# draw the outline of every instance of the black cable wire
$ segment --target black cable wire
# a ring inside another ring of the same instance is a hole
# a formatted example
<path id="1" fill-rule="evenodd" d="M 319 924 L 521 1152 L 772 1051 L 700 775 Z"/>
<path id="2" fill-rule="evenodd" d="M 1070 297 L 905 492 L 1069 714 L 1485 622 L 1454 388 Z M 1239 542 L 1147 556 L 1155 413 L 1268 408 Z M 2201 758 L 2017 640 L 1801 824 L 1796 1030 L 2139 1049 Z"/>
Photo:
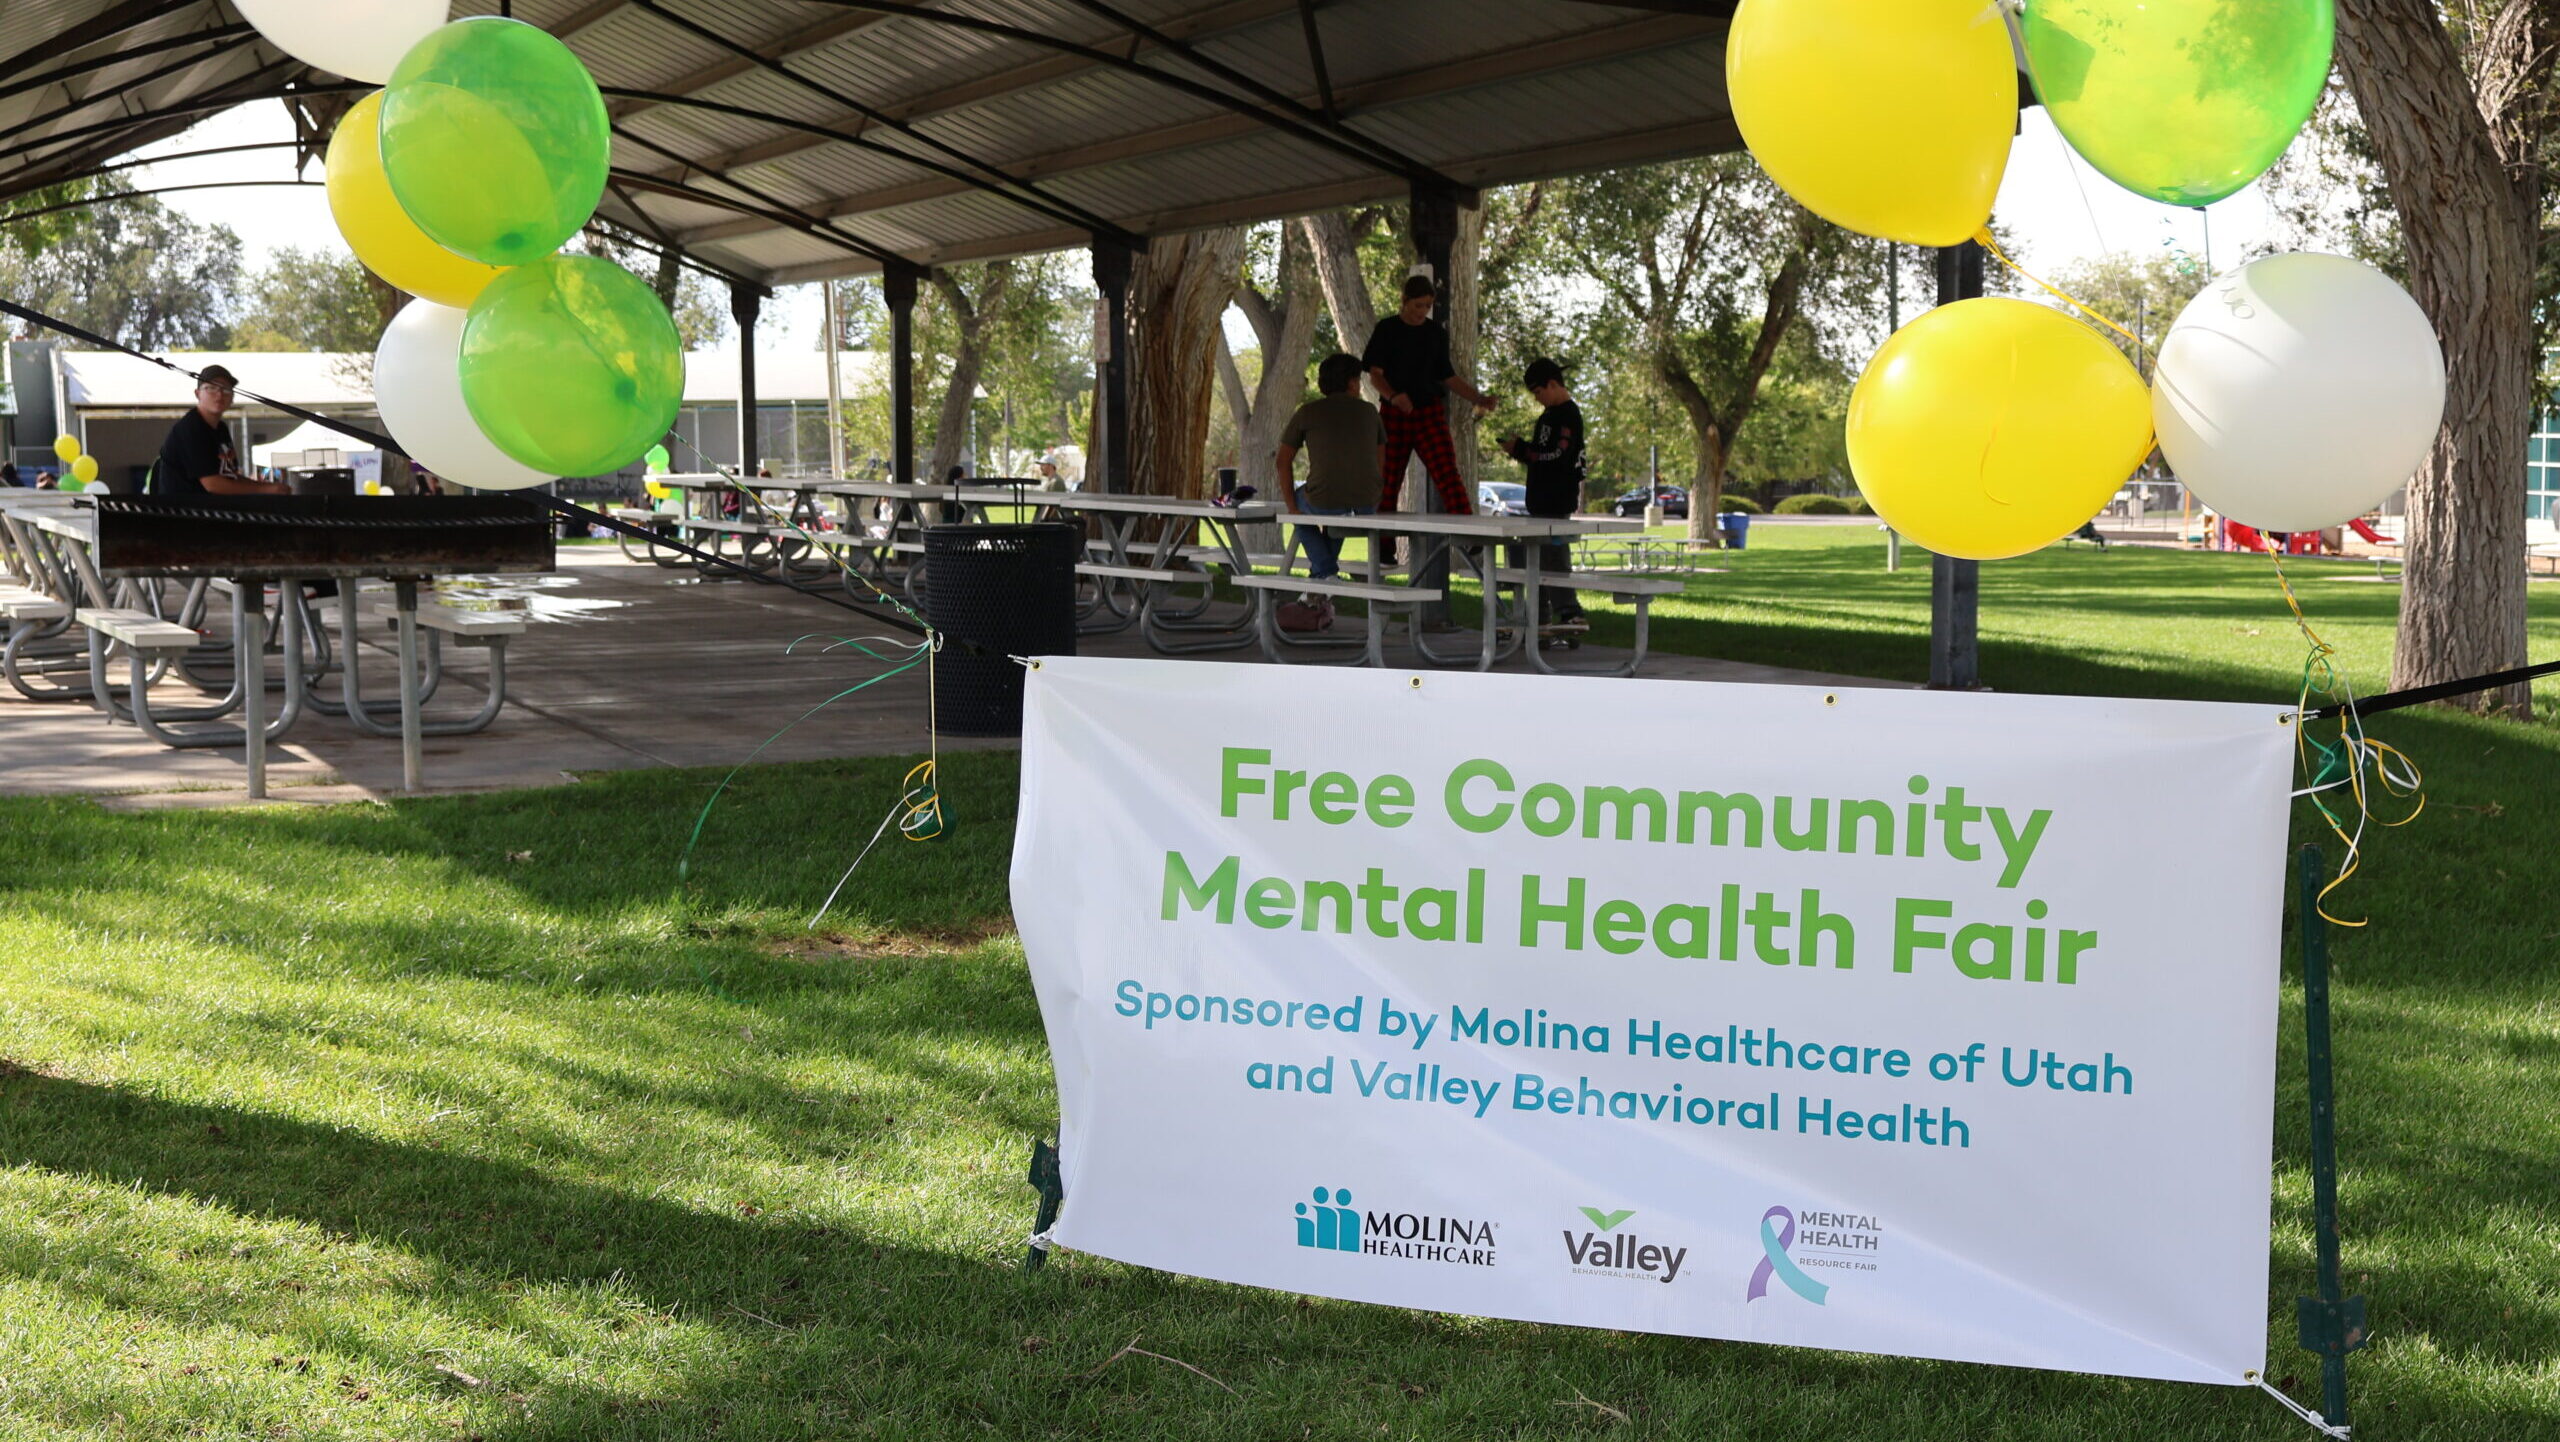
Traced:
<path id="1" fill-rule="evenodd" d="M 2363 717 L 2498 688 L 2560 672 L 2560 660 L 2508 669 L 2500 672 L 2386 693 L 2348 703 L 2339 703 L 2302 713 L 2305 720 L 2329 720 L 2352 713 Z"/>

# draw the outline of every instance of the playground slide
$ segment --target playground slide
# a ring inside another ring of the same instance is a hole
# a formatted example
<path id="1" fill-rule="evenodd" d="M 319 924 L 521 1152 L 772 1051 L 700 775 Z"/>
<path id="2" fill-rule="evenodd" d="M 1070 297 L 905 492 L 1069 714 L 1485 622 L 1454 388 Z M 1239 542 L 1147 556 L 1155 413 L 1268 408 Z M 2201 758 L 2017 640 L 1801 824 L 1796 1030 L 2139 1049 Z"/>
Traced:
<path id="1" fill-rule="evenodd" d="M 2359 538 L 2368 543 L 2379 545 L 2393 545 L 2397 543 L 2377 530 L 2362 518 L 2348 520 L 2347 525 Z"/>
<path id="2" fill-rule="evenodd" d="M 2257 530 L 2238 522 L 2225 519 L 2223 523 L 2226 536 L 2230 544 L 2241 550 L 2263 552 L 2268 550 L 2267 543 Z"/>

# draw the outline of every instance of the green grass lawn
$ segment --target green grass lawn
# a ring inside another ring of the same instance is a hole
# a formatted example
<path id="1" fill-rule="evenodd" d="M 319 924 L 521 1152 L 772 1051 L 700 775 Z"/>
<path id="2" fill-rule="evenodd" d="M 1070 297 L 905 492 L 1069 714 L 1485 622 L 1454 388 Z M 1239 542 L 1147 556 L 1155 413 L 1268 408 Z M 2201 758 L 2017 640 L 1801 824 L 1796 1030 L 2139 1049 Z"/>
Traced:
<path id="1" fill-rule="evenodd" d="M 954 836 L 936 845 L 883 842 L 819 933 L 804 923 L 895 792 L 902 761 L 759 768 L 739 776 L 682 881 L 675 860 L 716 773 L 625 773 L 560 791 L 307 810 L 113 814 L 74 800 L 0 803 L 0 1434 L 10 1438 L 1065 1438 L 2292 1439 L 2311 1435 L 2265 1398 L 2235 1391 L 1485 1321 L 1264 1293 L 1065 1255 L 1038 1277 L 1017 1270 L 1033 1198 L 1021 1180 L 1028 1143 L 1055 1125 L 1051 1075 L 1004 895 L 1015 767 L 1006 753 L 946 761 Z M 2359 1438 L 2560 1438 L 2560 728 L 2427 712 L 2375 725 L 2428 769 L 2431 803 L 2416 824 L 2381 836 L 2339 906 L 2373 920 L 2335 945 L 2347 1266 L 2377 1334 L 2354 1364 Z M 2267 700 L 2290 697 L 2302 652 L 2262 558 L 2058 550 L 1985 572 L 1984 675 L 2000 689 Z M 1657 619 L 1657 645 L 1735 658 L 1907 678 L 1925 669 L 1926 569 L 1887 576 L 1871 529 L 1766 527 Z M 2297 995 L 2287 993 L 2269 1321 L 2273 1374 L 2314 1397 L 2316 1366 L 2290 1340 L 2312 1259 Z M 2361 687 L 2381 686 L 2396 589 L 2312 577 L 2357 571 L 2298 565 L 2299 590 Z M 2560 588 L 2536 588 L 2537 654 L 2560 653 Z M 1584 744 L 1686 746 L 1689 737 L 1616 738 L 1596 721 Z M 2178 905 L 2178 857 L 2138 881 Z"/>

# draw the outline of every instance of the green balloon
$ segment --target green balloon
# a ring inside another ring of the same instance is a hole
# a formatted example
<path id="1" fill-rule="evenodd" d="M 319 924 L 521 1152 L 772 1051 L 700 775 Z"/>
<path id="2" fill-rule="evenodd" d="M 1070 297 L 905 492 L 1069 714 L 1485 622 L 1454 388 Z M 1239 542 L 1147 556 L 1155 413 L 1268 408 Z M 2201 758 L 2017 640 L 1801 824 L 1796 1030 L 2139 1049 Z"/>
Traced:
<path id="1" fill-rule="evenodd" d="M 570 477 L 606 476 L 637 460 L 668 433 L 678 415 L 685 367 L 674 319 L 649 285 L 617 265 L 586 255 L 553 255 L 507 270 L 489 283 L 468 310 L 459 347 L 460 388 L 467 409 L 492 444 L 519 462 L 548 474 Z"/>
<path id="2" fill-rule="evenodd" d="M 2327 80 L 2334 36 L 2334 0 L 2031 0 L 2022 20 L 2027 57 L 2037 94 L 2064 138 L 2101 173 L 2139 195 L 2185 208 L 2210 204 L 2240 191 L 2276 161 L 2312 114 Z"/>
<path id="3" fill-rule="evenodd" d="M 645 464 L 648 474 L 667 474 L 671 472 L 671 454 L 664 445 L 653 445 L 645 454 Z"/>
<path id="4" fill-rule="evenodd" d="M 550 254 L 588 222 L 599 202 L 609 170 L 610 137 L 607 113 L 592 77 L 564 44 L 540 28 L 510 19 L 482 16 L 446 24 L 421 39 L 401 60 L 384 94 L 378 128 L 384 173 L 401 207 L 426 235 L 450 251 L 487 265 L 516 267 Z"/>

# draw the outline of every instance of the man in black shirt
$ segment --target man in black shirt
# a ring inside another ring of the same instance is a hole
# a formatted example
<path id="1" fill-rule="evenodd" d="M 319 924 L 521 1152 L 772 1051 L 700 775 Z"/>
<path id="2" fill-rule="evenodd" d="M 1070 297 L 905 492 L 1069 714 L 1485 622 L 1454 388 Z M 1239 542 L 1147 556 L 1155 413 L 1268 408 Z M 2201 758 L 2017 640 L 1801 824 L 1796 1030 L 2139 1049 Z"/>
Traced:
<path id="1" fill-rule="evenodd" d="M 233 402 L 236 380 L 226 368 L 212 364 L 199 373 L 194 408 L 179 418 L 169 430 L 151 477 L 150 493 L 164 496 L 288 494 L 289 483 L 254 480 L 241 472 L 236 447 L 223 417 Z"/>
<path id="2" fill-rule="evenodd" d="M 1527 511 L 1533 517 L 1569 518 L 1579 506 L 1584 478 L 1585 431 L 1583 418 L 1566 385 L 1560 364 L 1544 357 L 1529 362 L 1522 383 L 1543 408 L 1532 436 L 1506 438 L 1503 450 L 1524 464 Z M 1578 597 L 1569 586 L 1540 585 L 1542 627 L 1550 634 L 1587 629 Z M 1531 564 L 1550 574 L 1570 572 L 1568 543 L 1555 539 L 1529 547 Z"/>
<path id="3" fill-rule="evenodd" d="M 1444 513 L 1471 514 L 1474 509 L 1460 473 L 1445 408 L 1445 395 L 1452 391 L 1471 400 L 1480 416 L 1494 410 L 1494 401 L 1454 372 L 1447 329 L 1431 315 L 1438 297 L 1430 279 L 1417 275 L 1406 280 L 1399 312 L 1380 318 L 1361 359 L 1381 399 L 1381 415 L 1387 434 L 1380 511 L 1396 511 L 1409 458 L 1419 453 Z"/>

